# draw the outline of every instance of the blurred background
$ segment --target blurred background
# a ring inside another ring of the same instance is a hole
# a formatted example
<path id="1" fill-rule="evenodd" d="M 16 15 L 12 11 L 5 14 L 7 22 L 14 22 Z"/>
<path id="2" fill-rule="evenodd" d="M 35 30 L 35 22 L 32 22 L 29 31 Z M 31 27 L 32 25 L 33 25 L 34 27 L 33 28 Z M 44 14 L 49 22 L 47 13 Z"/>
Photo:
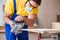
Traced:
<path id="1" fill-rule="evenodd" d="M 38 21 L 37 19 L 38 25 L 37 27 L 41 29 L 51 29 L 54 28 L 54 29 L 58 28 L 56 29 L 60 28 L 60 0 L 42 0 L 41 5 L 40 7 L 39 5 L 38 19 L 37 17 Z M 4 27 L 4 18 L 3 20 L 4 12 L 4 7 L 7 0 L 0 0 L 0 33 L 1 37 L 0 35 L 0 40 L 5 40 L 5 33 L 4 30 L 5 32 Z M 43 33 L 41 35 L 40 33 L 41 40 L 59 40 L 59 32 L 57 33 Z M 38 36 L 36 35 L 40 35 L 37 33 L 29 33 L 30 36 L 28 37 L 30 37 L 29 40 L 36 40 L 32 38 L 35 37 L 37 40 Z M 32 35 L 33 35 L 33 36 L 32 37 Z"/>

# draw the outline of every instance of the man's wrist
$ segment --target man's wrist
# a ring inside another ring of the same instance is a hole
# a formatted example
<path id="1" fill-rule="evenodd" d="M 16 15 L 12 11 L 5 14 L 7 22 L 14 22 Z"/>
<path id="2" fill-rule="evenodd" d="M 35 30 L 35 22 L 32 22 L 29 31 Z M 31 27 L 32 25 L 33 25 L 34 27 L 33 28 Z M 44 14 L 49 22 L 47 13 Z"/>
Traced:
<path id="1" fill-rule="evenodd" d="M 23 21 L 24 23 L 26 18 L 24 17 L 23 17 Z"/>

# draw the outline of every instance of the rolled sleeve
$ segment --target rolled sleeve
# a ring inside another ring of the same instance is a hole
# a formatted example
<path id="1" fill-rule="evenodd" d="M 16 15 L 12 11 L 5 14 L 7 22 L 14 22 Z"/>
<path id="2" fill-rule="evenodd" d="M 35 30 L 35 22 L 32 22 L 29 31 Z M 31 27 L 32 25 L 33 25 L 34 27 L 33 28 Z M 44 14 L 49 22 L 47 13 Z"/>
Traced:
<path id="1" fill-rule="evenodd" d="M 14 10 L 13 5 L 13 0 L 7 0 L 6 4 L 5 5 L 5 11 L 9 14 L 13 14 Z"/>
<path id="2" fill-rule="evenodd" d="M 32 14 L 36 14 L 37 16 L 38 12 L 38 6 L 37 8 L 33 8 L 31 12 L 29 13 Z"/>

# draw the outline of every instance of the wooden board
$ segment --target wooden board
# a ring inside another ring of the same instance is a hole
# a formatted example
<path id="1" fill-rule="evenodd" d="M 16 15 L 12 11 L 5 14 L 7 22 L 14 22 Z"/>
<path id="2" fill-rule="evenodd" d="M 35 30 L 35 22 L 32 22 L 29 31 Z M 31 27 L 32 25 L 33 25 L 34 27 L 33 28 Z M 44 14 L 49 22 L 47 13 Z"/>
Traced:
<path id="1" fill-rule="evenodd" d="M 52 25 L 52 29 L 60 29 L 60 22 L 53 22 Z"/>

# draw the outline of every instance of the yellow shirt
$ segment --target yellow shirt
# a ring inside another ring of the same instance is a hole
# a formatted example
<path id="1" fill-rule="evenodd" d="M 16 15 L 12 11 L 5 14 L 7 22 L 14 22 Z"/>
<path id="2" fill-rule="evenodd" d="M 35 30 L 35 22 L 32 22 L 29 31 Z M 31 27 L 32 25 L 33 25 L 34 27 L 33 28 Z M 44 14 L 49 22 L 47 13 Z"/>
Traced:
<path id="1" fill-rule="evenodd" d="M 22 4 L 22 0 L 16 0 L 16 14 L 19 15 L 24 16 L 28 16 L 30 14 L 36 14 L 37 16 L 38 12 L 38 6 L 37 8 L 33 8 L 31 12 L 27 12 L 25 9 L 24 5 Z M 7 0 L 5 7 L 5 11 L 9 14 L 13 14 L 14 12 L 14 5 L 13 0 Z M 28 0 L 23 0 L 25 2 Z"/>

